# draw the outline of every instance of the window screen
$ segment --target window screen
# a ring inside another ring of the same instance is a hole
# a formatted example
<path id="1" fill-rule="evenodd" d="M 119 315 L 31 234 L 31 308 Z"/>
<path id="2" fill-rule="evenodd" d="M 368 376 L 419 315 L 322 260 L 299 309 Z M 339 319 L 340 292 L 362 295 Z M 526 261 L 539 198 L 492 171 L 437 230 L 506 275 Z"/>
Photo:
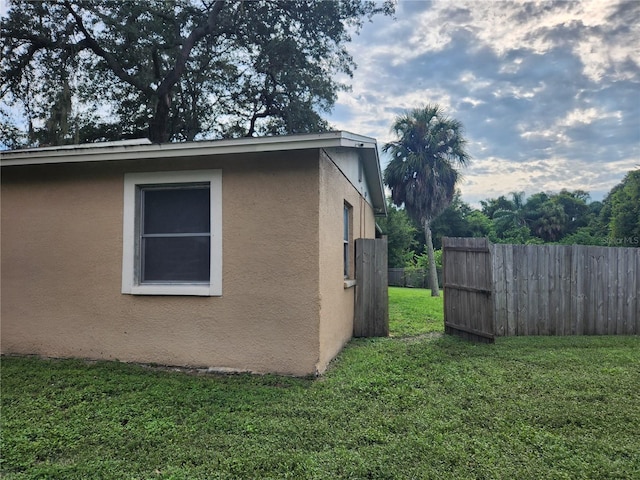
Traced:
<path id="1" fill-rule="evenodd" d="M 211 232 L 210 221 L 210 185 L 192 184 L 181 185 L 145 186 L 140 189 L 140 283 L 153 283 L 208 282 L 210 277 Z"/>
<path id="2" fill-rule="evenodd" d="M 343 273 L 345 278 L 348 278 L 350 274 L 350 257 L 349 253 L 350 247 L 349 248 L 350 228 L 350 207 L 345 203 L 343 210 L 343 259 L 344 271 Z"/>

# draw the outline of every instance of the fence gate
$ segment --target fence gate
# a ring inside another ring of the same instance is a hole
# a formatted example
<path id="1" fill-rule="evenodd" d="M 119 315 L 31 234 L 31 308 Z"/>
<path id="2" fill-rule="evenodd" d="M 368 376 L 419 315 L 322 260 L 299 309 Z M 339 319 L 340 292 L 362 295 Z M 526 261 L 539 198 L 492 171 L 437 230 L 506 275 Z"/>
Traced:
<path id="1" fill-rule="evenodd" d="M 449 238 L 445 237 L 442 241 L 443 249 L 443 281 L 445 333 L 458 335 L 474 341 L 490 343 L 494 342 L 494 309 L 492 295 L 492 283 L 491 256 L 488 238 Z"/>
<path id="2" fill-rule="evenodd" d="M 389 336 L 388 291 L 387 250 L 387 239 L 385 237 L 380 239 L 356 239 L 355 243 L 356 253 L 355 261 L 356 279 L 354 331 L 354 337 L 366 337 Z"/>

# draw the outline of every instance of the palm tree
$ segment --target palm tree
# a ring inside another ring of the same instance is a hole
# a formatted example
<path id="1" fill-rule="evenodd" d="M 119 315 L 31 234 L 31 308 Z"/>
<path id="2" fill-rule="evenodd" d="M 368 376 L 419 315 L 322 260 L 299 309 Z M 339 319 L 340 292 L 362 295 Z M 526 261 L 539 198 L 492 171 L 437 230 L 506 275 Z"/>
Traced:
<path id="1" fill-rule="evenodd" d="M 561 204 L 549 201 L 542 206 L 541 214 L 533 226 L 535 234 L 547 242 L 551 242 L 558 241 L 564 235 L 568 221 L 568 217 Z"/>
<path id="2" fill-rule="evenodd" d="M 391 154 L 391 160 L 385 169 L 384 176 L 385 183 L 390 189 L 393 202 L 399 206 L 404 206 L 408 214 L 424 229 L 430 269 L 430 280 L 432 295 L 439 296 L 437 277 L 431 229 L 431 222 L 446 209 L 453 199 L 456 184 L 461 177 L 456 167 L 465 166 L 471 158 L 465 150 L 466 142 L 462 135 L 463 125 L 458 121 L 447 117 L 438 105 L 427 105 L 421 108 L 412 109 L 397 117 L 392 127 L 397 139 L 384 145 L 382 150 Z"/>
<path id="3" fill-rule="evenodd" d="M 508 205 L 502 208 L 498 208 L 493 215 L 498 232 L 502 237 L 512 229 L 517 229 L 528 225 L 526 211 L 525 192 L 511 192 L 512 200 L 508 200 Z"/>

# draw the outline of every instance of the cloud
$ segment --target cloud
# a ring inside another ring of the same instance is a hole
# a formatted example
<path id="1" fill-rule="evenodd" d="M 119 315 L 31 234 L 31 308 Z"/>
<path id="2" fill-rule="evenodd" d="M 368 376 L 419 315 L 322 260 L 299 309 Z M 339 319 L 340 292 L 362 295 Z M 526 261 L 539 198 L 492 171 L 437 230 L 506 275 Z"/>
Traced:
<path id="1" fill-rule="evenodd" d="M 463 124 L 473 162 L 464 174 L 463 199 L 474 202 L 480 199 L 521 190 L 529 192 L 582 188 L 600 198 L 640 161 L 640 28 L 640 2 L 591 0 L 575 1 L 546 1 L 454 2 L 437 0 L 430 2 L 399 1 L 395 20 L 380 17 L 364 27 L 361 35 L 354 38 L 350 50 L 359 66 L 354 75 L 351 92 L 341 92 L 331 122 L 337 127 L 376 137 L 381 144 L 391 140 L 389 128 L 395 116 L 404 110 L 427 103 L 437 103 Z"/>

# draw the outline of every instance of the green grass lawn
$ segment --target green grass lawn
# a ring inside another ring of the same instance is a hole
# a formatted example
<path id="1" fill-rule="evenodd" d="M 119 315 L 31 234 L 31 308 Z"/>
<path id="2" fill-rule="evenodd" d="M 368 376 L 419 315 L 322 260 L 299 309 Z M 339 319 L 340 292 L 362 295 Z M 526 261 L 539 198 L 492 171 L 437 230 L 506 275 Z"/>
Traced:
<path id="1" fill-rule="evenodd" d="M 389 317 L 390 335 L 394 337 L 413 336 L 433 332 L 444 332 L 444 327 L 443 301 L 442 292 L 440 297 L 431 297 L 431 290 L 394 287 L 389 287 Z"/>
<path id="2" fill-rule="evenodd" d="M 451 337 L 439 335 L 406 336 L 443 329 L 423 322 L 426 314 L 414 306 L 434 301 L 421 290 L 391 289 L 392 331 L 398 338 L 353 340 L 323 377 L 317 379 L 240 375 L 193 375 L 120 363 L 2 358 L 2 477 L 9 479 L 33 478 L 194 479 L 422 479 L 633 479 L 640 470 L 640 337 L 501 338 L 494 345 L 476 345 Z"/>

